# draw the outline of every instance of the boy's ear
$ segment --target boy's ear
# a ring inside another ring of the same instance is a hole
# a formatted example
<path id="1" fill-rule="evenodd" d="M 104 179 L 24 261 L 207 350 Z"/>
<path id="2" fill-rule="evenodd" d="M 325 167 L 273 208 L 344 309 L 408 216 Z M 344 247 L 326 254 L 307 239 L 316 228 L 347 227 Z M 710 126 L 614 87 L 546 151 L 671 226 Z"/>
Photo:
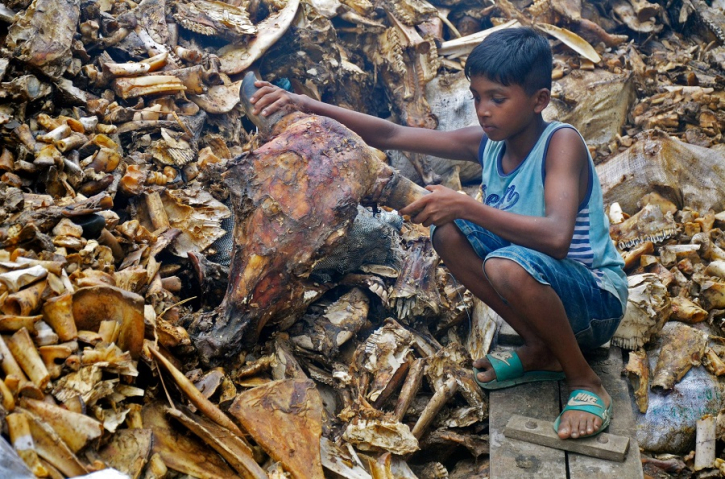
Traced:
<path id="1" fill-rule="evenodd" d="M 542 112 L 548 105 L 550 101 L 551 94 L 550 90 L 546 88 L 543 88 L 534 93 L 534 111 L 538 114 Z"/>

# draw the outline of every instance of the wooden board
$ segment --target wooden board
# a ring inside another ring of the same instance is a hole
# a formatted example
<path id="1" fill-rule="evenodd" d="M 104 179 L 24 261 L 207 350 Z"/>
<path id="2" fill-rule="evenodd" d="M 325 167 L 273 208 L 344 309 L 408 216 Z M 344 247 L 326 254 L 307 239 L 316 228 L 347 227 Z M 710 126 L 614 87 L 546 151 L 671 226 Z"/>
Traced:
<path id="1" fill-rule="evenodd" d="M 490 403 L 491 479 L 502 479 L 536 477 L 538 470 L 544 477 L 560 478 L 569 477 L 608 478 L 612 477 L 642 479 L 643 475 L 638 445 L 634 436 L 635 426 L 631 400 L 627 382 L 621 375 L 623 365 L 621 349 L 606 345 L 584 355 L 601 378 L 606 389 L 614 400 L 613 417 L 607 432 L 611 434 L 630 437 L 630 447 L 624 462 L 614 462 L 562 451 L 524 442 L 519 440 L 506 438 L 502 433 L 510 417 L 515 414 L 553 422 L 561 409 L 559 404 L 567 402 L 568 392 L 565 380 L 558 383 L 534 383 L 509 389 L 490 392 Z M 503 322 L 498 335 L 496 348 L 519 345 L 521 340 L 513 329 Z"/>
<path id="2" fill-rule="evenodd" d="M 624 367 L 621 348 L 612 346 L 606 357 L 588 358 L 593 369 L 601 378 L 605 388 L 613 399 L 613 415 L 607 432 L 611 434 L 630 437 L 630 445 L 628 454 L 624 462 L 617 462 L 605 461 L 573 453 L 568 455 L 568 467 L 572 478 L 581 477 L 643 479 L 643 473 L 639 450 L 634 432 L 636 428 L 630 395 L 627 382 L 621 374 Z M 561 398 L 568 398 L 565 382 L 562 382 Z"/>
<path id="3" fill-rule="evenodd" d="M 553 421 L 557 416 L 560 409 L 559 386 L 557 382 L 540 382 L 521 385 L 514 388 L 492 391 L 489 396 L 490 472 L 492 479 L 517 479 L 532 478 L 567 479 L 566 458 L 564 451 L 505 437 L 503 433 L 508 420 L 515 414 L 548 421 Z"/>
<path id="4" fill-rule="evenodd" d="M 626 458 L 630 443 L 629 437 L 602 433 L 594 437 L 564 440 L 560 439 L 553 428 L 553 422 L 534 419 L 514 414 L 509 420 L 505 428 L 504 433 L 507 438 L 517 439 L 541 445 L 594 457 L 600 459 L 622 462 Z"/>

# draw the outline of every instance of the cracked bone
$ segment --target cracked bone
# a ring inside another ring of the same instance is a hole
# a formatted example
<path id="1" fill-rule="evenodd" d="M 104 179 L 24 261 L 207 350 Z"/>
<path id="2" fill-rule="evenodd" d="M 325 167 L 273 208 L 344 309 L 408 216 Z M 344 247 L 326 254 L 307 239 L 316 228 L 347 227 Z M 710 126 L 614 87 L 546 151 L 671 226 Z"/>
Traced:
<path id="1" fill-rule="evenodd" d="M 6 339 L 7 346 L 10 351 L 17 362 L 35 385 L 40 389 L 43 390 L 50 380 L 50 375 L 35 347 L 27 329 L 23 328 Z"/>
<path id="2" fill-rule="evenodd" d="M 244 438 L 244 434 L 234 422 L 216 406 L 203 395 L 186 376 L 182 373 L 165 357 L 157 350 L 149 346 L 148 350 L 157 361 L 172 377 L 179 387 L 193 404 L 209 418 L 216 423 L 232 432 L 241 438 Z"/>
<path id="3" fill-rule="evenodd" d="M 31 411 L 53 428 L 53 429 L 69 447 L 72 452 L 76 453 L 92 441 L 100 438 L 104 429 L 100 422 L 86 415 L 73 412 L 61 407 L 42 401 L 26 398 L 21 398 L 20 403 L 21 407 Z"/>
<path id="4" fill-rule="evenodd" d="M 30 431 L 30 426 L 27 417 L 21 413 L 14 413 L 7 416 L 6 419 L 11 443 L 20 457 L 30 469 L 33 474 L 38 477 L 45 477 L 49 474 L 46 468 L 40 462 Z"/>

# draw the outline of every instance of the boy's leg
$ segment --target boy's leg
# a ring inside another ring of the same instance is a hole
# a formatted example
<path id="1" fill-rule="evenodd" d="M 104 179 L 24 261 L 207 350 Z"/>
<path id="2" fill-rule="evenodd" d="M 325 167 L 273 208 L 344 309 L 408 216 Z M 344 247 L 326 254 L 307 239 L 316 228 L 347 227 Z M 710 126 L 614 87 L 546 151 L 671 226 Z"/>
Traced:
<path id="1" fill-rule="evenodd" d="M 588 364 L 580 349 L 561 300 L 552 287 L 539 283 L 522 267 L 513 261 L 501 258 L 490 258 L 485 265 L 485 271 L 493 288 L 505 299 L 513 310 L 548 348 L 561 365 L 567 378 L 567 383 L 570 390 L 583 389 L 596 393 L 604 402 L 606 408 L 611 404 L 611 398 L 603 387 L 601 380 Z M 602 420 L 592 414 L 580 411 L 568 411 L 561 420 L 558 432 L 561 438 L 574 437 L 591 434 L 601 426 Z"/>
<path id="2" fill-rule="evenodd" d="M 535 333 L 501 298 L 492 287 L 485 275 L 483 269 L 483 261 L 474 250 L 465 236 L 453 222 L 436 227 L 433 239 L 433 245 L 440 256 L 457 281 L 461 282 L 469 291 L 499 314 L 523 339 L 524 345 L 516 350 L 522 362 L 524 370 L 537 370 L 562 371 L 561 366 L 552 353 Z M 482 371 L 478 375 L 478 379 L 484 383 L 495 379 L 495 374 L 489 362 L 486 358 L 475 359 L 474 366 Z"/>
<path id="3" fill-rule="evenodd" d="M 456 279 L 462 283 L 476 296 L 497 312 L 524 340 L 525 345 L 517 350 L 525 370 L 558 370 L 563 367 L 570 388 L 589 390 L 599 395 L 608 407 L 611 401 L 600 380 L 583 357 L 560 299 L 552 288 L 538 282 L 525 270 L 515 262 L 500 258 L 491 258 L 486 263 L 486 275 L 483 270 L 483 261 L 476 253 L 465 236 L 454 223 L 450 223 L 436 228 L 433 240 L 434 246 Z M 563 438 L 593 433 L 601 424 L 601 420 L 588 413 L 572 411 L 567 413 L 560 422 L 559 435 Z M 480 381 L 489 381 L 496 377 L 486 358 L 476 360 L 474 365 L 487 371 L 479 375 Z"/>

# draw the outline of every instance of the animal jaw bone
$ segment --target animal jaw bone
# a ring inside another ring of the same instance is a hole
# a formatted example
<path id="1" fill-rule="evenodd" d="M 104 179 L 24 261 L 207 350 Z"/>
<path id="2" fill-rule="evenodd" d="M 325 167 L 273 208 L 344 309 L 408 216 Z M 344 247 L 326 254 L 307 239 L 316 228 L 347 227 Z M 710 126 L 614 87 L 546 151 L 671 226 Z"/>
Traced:
<path id="1" fill-rule="evenodd" d="M 192 3 L 177 2 L 174 6 L 175 10 L 173 17 L 182 27 L 199 34 L 224 38 L 232 42 L 238 42 L 249 35 L 256 35 L 259 29 L 250 22 L 248 13 L 245 9 L 221 2 L 205 0 L 196 0 Z"/>

